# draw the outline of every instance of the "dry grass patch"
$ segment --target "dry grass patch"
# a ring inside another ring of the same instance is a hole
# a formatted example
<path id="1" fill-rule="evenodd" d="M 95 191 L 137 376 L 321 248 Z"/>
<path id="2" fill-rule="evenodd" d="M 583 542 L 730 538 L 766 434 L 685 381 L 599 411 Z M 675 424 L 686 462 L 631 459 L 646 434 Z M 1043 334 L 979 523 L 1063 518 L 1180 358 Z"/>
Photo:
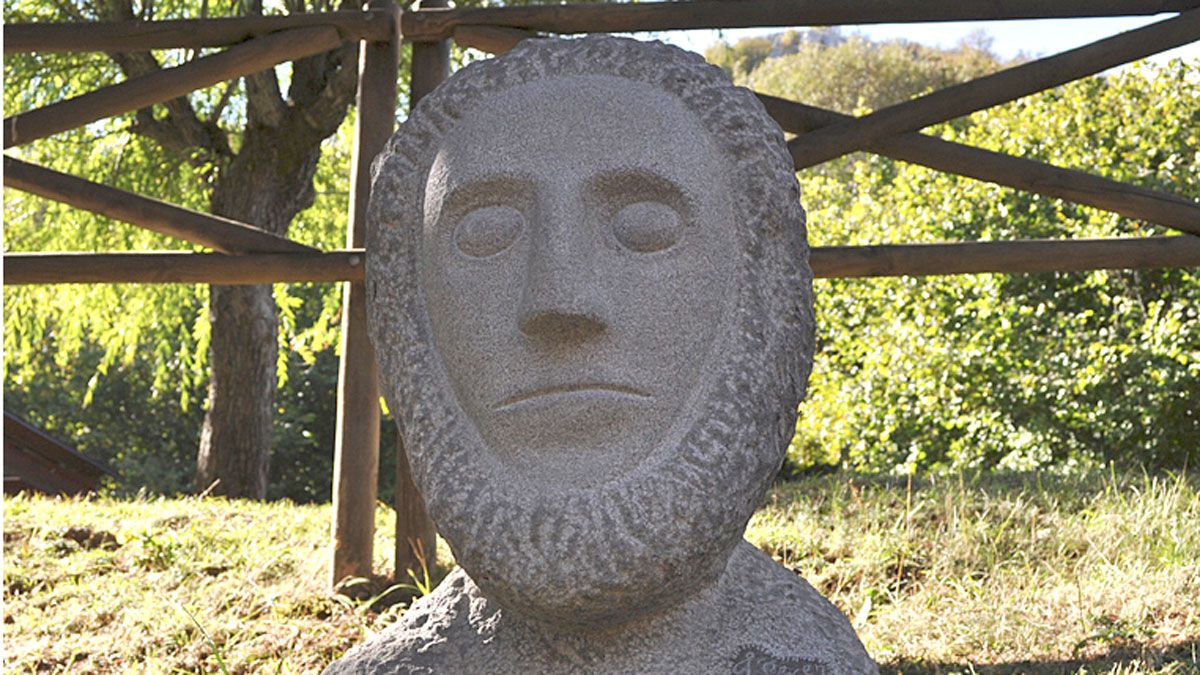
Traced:
<path id="1" fill-rule="evenodd" d="M 809 580 L 850 616 L 872 655 L 891 673 L 1200 673 L 1200 497 L 1195 479 L 1092 473 L 1070 475 L 946 476 L 912 481 L 833 476 L 781 486 L 752 523 L 749 538 Z"/>
<path id="2" fill-rule="evenodd" d="M 869 649 L 887 673 L 1103 673 L 1125 675 L 1200 673 L 1200 478 L 1078 473 L 1071 475 L 951 476 L 908 481 L 835 475 L 779 484 L 753 521 L 747 537 L 817 586 L 851 617 Z M 356 643 L 396 621 L 404 606 L 372 602 L 383 587 L 376 582 L 358 601 L 331 595 L 326 587 L 330 507 L 188 498 L 121 501 L 105 498 L 67 500 L 17 496 L 4 499 L 4 656 L 7 673 L 315 673 Z M 377 511 L 376 570 L 388 571 L 393 523 L 390 510 Z M 443 547 L 441 568 L 453 564 Z"/>

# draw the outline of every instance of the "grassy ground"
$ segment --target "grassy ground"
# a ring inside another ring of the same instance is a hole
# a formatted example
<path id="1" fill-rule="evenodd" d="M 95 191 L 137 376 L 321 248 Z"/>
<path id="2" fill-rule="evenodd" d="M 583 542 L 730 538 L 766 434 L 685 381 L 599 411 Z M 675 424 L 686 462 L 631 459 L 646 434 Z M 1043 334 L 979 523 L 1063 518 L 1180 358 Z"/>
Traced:
<path id="1" fill-rule="evenodd" d="M 833 475 L 779 485 L 752 523 L 748 538 L 809 579 L 853 620 L 869 650 L 888 673 L 1200 673 L 1200 478 L 1088 475 L 1071 476 L 943 477 L 912 482 Z M 330 596 L 325 590 L 329 507 L 193 499 L 121 501 L 6 497 L 4 501 L 4 672 L 316 672 L 350 646 L 395 621 L 404 606 Z M 388 568 L 390 512 L 378 511 L 377 570 Z"/>

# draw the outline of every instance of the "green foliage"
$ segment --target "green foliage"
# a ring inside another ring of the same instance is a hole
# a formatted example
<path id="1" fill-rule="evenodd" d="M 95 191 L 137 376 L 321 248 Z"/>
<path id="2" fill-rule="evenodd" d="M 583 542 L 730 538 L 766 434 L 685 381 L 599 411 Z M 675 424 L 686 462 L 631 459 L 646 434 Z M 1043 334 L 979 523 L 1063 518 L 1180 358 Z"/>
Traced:
<path id="1" fill-rule="evenodd" d="M 819 347 L 812 385 L 789 453 L 798 466 L 833 463 L 878 471 L 964 466 L 1026 468 L 1078 461 L 1140 462 L 1169 466 L 1196 465 L 1200 454 L 1200 277 L 1195 269 L 819 281 L 817 287 Z M 957 142 L 1010 152 L 1193 198 L 1200 198 L 1200 64 L 1177 61 L 1165 66 L 1139 66 L 1105 78 L 1087 79 L 937 128 L 934 133 Z M 1165 230 L 1100 211 L 952 176 L 874 156 L 856 156 L 801 176 L 812 241 L 819 245 L 1165 234 Z"/>
<path id="2" fill-rule="evenodd" d="M 196 449 L 203 412 L 198 404 L 181 411 L 178 391 L 157 389 L 151 359 L 135 359 L 112 366 L 103 377 L 95 369 L 104 356 L 103 348 L 90 342 L 84 344 L 72 359 L 59 366 L 54 361 L 59 352 L 53 334 L 45 334 L 32 358 L 16 369 L 10 367 L 5 383 L 5 408 L 23 416 L 75 446 L 81 452 L 106 463 L 120 476 L 107 486 L 115 494 L 130 495 L 142 489 L 166 495 L 188 490 L 194 477 Z M 202 399 L 202 385 L 184 385 L 193 387 L 187 395 L 194 400 Z"/>
<path id="3" fill-rule="evenodd" d="M 4 390 L 8 405 L 95 457 L 112 463 L 123 479 L 111 488 L 120 493 L 146 488 L 153 493 L 170 494 L 190 489 L 209 373 L 208 285 L 125 284 L 4 287 Z M 328 500 L 330 492 L 342 291 L 341 284 L 277 284 L 273 287 L 280 319 L 275 457 L 269 494 L 301 501 Z M 16 157 L 123 189 L 204 211 L 225 160 L 202 152 L 168 149 L 132 131 L 136 118 L 131 112 L 9 151 Z M 4 190 L 4 247 L 7 252 L 196 250 L 200 247 L 14 190 Z M 4 107 L 11 112 L 29 110 L 123 80 L 115 61 L 102 54 L 11 54 L 4 59 Z M 313 206 L 297 215 L 287 232 L 290 238 L 324 249 L 345 247 L 354 118 L 353 109 L 336 134 L 325 141 L 314 181 L 316 196 Z M 246 119 L 244 84 L 239 80 L 191 93 L 187 98 L 201 120 L 215 120 L 236 151 Z M 10 23 L 100 19 L 101 3 L 49 3 L 44 0 L 5 0 L 5 17 Z M 228 16 L 245 9 L 237 3 L 215 6 L 183 0 L 138 4 L 139 17 L 160 19 Z M 408 111 L 407 75 L 412 47 L 401 50 L 398 120 Z M 164 50 L 153 53 L 164 67 L 207 54 L 212 50 Z M 381 496 L 391 494 L 393 453 L 383 452 Z M 382 429 L 385 448 L 395 447 L 395 427 L 387 420 Z M 290 11 L 301 5 L 266 2 L 266 13 Z M 308 1 L 311 12 L 333 7 L 325 0 Z M 454 59 L 460 64 L 479 55 L 455 50 Z M 276 68 L 285 87 L 291 65 Z M 155 117 L 162 120 L 167 111 L 156 105 Z"/>
<path id="4" fill-rule="evenodd" d="M 1000 65 L 985 38 L 975 37 L 965 40 L 954 50 L 941 50 L 906 41 L 872 42 L 857 33 L 846 38 L 836 28 L 801 32 L 791 31 L 767 37 L 742 40 L 733 45 L 721 42 L 706 50 L 706 59 L 730 73 L 736 83 L 760 92 L 848 113 L 875 109 L 903 101 L 914 95 L 938 89 L 995 71 Z"/>

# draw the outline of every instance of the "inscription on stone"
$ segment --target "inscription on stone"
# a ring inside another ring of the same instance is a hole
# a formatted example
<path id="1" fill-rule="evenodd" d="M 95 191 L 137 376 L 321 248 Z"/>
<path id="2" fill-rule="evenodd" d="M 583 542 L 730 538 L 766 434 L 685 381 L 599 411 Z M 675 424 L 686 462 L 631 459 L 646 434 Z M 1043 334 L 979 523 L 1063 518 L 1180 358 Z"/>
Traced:
<path id="1" fill-rule="evenodd" d="M 734 660 L 732 671 L 733 675 L 829 675 L 830 670 L 825 664 L 812 660 L 797 657 L 793 658 L 777 657 L 755 646 L 746 646 L 740 650 Z"/>

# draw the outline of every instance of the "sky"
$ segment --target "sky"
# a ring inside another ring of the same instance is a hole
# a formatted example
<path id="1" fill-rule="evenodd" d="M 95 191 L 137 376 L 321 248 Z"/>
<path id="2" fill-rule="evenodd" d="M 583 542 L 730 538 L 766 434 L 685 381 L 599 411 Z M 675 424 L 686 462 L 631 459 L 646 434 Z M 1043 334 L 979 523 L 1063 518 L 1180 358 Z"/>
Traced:
<path id="1" fill-rule="evenodd" d="M 841 27 L 844 34 L 860 32 L 875 40 L 903 38 L 933 46 L 953 47 L 963 38 L 976 31 L 982 31 L 993 39 L 992 48 L 1001 58 L 1011 58 L 1022 53 L 1031 58 L 1050 55 L 1086 44 L 1115 34 L 1169 18 L 1171 13 L 1156 16 L 1073 19 L 1060 19 L 902 24 L 885 24 Z M 781 32 L 783 28 L 748 29 L 681 31 L 656 37 L 687 49 L 701 53 L 720 38 L 732 43 L 746 37 Z M 1155 61 L 1177 58 L 1200 59 L 1200 43 L 1193 43 L 1150 58 Z"/>

